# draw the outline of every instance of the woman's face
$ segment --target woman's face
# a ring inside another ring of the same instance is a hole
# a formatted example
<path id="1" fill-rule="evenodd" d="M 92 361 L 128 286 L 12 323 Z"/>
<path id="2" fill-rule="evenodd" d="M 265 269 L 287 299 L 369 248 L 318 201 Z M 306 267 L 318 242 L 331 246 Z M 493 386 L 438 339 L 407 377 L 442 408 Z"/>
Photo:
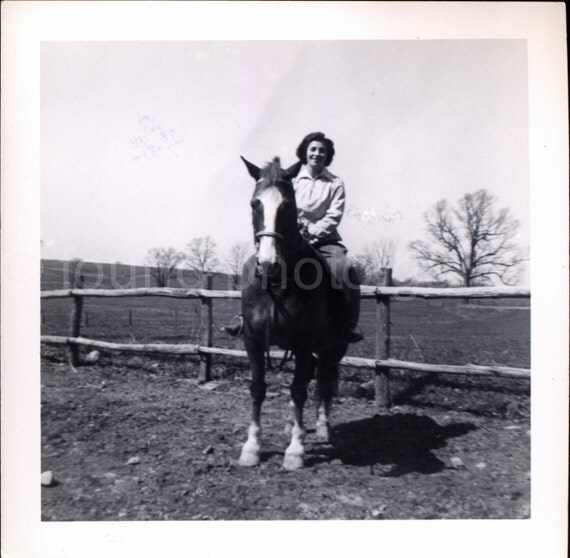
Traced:
<path id="1" fill-rule="evenodd" d="M 315 170 L 320 172 L 324 168 L 327 155 L 327 150 L 326 146 L 323 142 L 317 141 L 312 141 L 308 146 L 306 155 L 307 161 L 307 165 L 311 167 Z"/>

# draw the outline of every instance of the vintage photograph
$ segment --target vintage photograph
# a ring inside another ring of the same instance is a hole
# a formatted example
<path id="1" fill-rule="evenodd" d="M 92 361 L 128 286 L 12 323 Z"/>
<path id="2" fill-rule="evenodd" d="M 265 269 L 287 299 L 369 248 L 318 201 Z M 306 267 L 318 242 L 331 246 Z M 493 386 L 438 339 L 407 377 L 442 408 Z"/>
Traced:
<path id="1" fill-rule="evenodd" d="M 564 556 L 568 452 L 568 126 L 564 7 L 555 3 L 339 2 L 7 2 L 2 4 L 2 532 L 2 554 L 30 558 L 117 556 L 239 556 L 372 553 L 393 557 Z"/>
<path id="2" fill-rule="evenodd" d="M 42 519 L 46 521 L 153 520 L 470 519 L 530 518 L 530 355 L 528 91 L 526 42 L 522 40 L 444 40 L 440 41 L 330 41 L 46 42 L 41 44 Z"/>

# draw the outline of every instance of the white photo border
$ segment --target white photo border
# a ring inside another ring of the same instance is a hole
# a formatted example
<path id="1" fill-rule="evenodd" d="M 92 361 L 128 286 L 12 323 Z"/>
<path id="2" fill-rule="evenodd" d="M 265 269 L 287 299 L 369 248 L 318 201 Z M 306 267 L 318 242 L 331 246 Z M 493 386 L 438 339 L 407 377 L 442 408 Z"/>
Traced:
<path id="1" fill-rule="evenodd" d="M 432 556 L 551 557 L 566 556 L 568 421 L 568 133 L 565 8 L 564 3 L 386 2 L 7 2 L 2 3 L 2 496 L 3 555 L 8 557 L 169 556 L 271 556 L 372 554 L 390 557 Z M 40 309 L 39 57 L 41 41 L 282 40 L 353 39 L 372 40 L 493 39 L 525 39 L 528 45 L 531 209 L 532 366 L 532 518 L 527 520 L 312 522 L 40 522 L 40 384 L 39 363 Z"/>

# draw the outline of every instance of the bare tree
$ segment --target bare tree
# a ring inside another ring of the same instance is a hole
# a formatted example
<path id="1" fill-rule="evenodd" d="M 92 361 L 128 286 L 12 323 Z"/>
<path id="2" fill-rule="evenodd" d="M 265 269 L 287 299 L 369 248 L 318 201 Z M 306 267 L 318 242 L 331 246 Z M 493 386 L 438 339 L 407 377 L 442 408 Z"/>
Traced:
<path id="1" fill-rule="evenodd" d="M 462 284 L 467 287 L 491 283 L 493 278 L 498 278 L 503 284 L 513 284 L 517 282 L 521 266 L 528 258 L 525 251 L 516 244 L 519 222 L 511 216 L 508 208 L 495 209 L 495 197 L 486 190 L 479 190 L 470 194 L 465 194 L 454 209 L 445 199 L 437 202 L 433 208 L 424 214 L 427 227 L 425 240 L 417 240 L 409 244 L 409 249 L 421 268 L 436 278 L 447 276 L 459 278 Z"/>
<path id="2" fill-rule="evenodd" d="M 362 281 L 372 284 L 377 283 L 382 275 L 382 268 L 393 268 L 397 246 L 397 240 L 390 238 L 384 238 L 374 241 L 371 245 L 366 245 L 362 254 L 355 256 L 356 266 Z"/>
<path id="3" fill-rule="evenodd" d="M 151 275 L 154 276 L 159 287 L 167 287 L 169 278 L 174 274 L 177 265 L 181 263 L 185 258 L 185 254 L 172 247 L 161 247 L 157 248 L 153 248 L 148 251 L 144 262 L 149 266 Z"/>
<path id="4" fill-rule="evenodd" d="M 243 266 L 246 260 L 253 252 L 250 243 L 235 243 L 230 249 L 229 254 L 225 261 L 226 268 L 232 279 L 233 284 L 232 286 L 234 290 L 240 286 L 240 282 Z"/>
<path id="5" fill-rule="evenodd" d="M 206 273 L 214 271 L 219 264 L 216 254 L 216 242 L 209 236 L 193 238 L 187 245 L 186 262 L 189 268 L 196 273 L 201 284 Z"/>

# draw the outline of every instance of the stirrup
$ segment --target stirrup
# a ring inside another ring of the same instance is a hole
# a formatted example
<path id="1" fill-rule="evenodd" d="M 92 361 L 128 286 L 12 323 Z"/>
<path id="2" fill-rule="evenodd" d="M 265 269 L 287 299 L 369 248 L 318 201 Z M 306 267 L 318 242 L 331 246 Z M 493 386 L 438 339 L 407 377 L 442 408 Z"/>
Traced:
<path id="1" fill-rule="evenodd" d="M 244 316 L 238 315 L 233 317 L 229 324 L 220 328 L 224 332 L 232 336 L 237 337 L 243 333 L 243 326 L 244 322 L 242 317 Z"/>

